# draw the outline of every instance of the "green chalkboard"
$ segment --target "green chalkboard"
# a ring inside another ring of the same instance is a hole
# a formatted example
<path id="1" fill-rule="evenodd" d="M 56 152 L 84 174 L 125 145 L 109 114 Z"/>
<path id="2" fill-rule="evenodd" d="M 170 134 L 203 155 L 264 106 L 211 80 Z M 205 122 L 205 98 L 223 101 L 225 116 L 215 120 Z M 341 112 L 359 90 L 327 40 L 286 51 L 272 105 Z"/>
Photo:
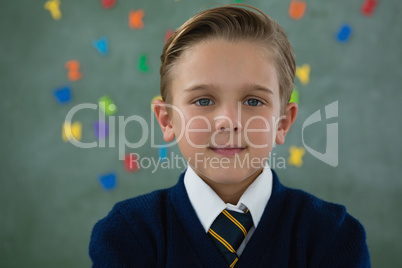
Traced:
<path id="1" fill-rule="evenodd" d="M 119 1 L 110 9 L 102 8 L 102 0 L 84 1 L 60 1 L 61 18 L 50 12 L 48 1 L 2 1 L 0 9 L 0 123 L 0 267 L 87 267 L 91 265 L 87 250 L 92 228 L 96 221 L 107 214 L 116 202 L 174 184 L 185 165 L 179 162 L 174 167 L 154 169 L 152 163 L 143 162 L 140 170 L 128 173 L 120 157 L 124 153 L 136 153 L 142 158 L 158 159 L 160 151 L 150 143 L 164 144 L 157 122 L 152 121 L 151 100 L 159 94 L 159 59 L 167 31 L 178 27 L 196 12 L 215 6 L 216 1 L 177 0 Z M 343 204 L 365 226 L 373 267 L 401 267 L 402 233 L 402 194 L 402 158 L 400 138 L 402 128 L 398 114 L 402 95 L 400 88 L 402 69 L 402 17 L 402 3 L 398 0 L 380 1 L 372 16 L 364 16 L 361 11 L 364 1 L 328 1 L 308 0 L 304 16 L 297 21 L 289 17 L 290 1 L 270 0 L 245 0 L 241 2 L 258 7 L 278 21 L 286 31 L 296 52 L 297 66 L 310 65 L 309 83 L 303 83 L 302 77 L 296 77 L 295 84 L 298 90 L 299 108 L 298 117 L 284 145 L 274 148 L 271 164 L 277 171 L 284 184 L 302 189 L 326 200 Z M 109 126 L 109 136 L 102 147 L 93 126 L 99 119 L 98 100 L 107 95 L 117 107 L 116 113 L 105 117 Z M 72 122 L 80 124 L 82 143 L 99 142 L 95 148 L 80 148 L 62 139 L 62 127 L 70 110 L 84 104 L 73 116 Z M 140 120 L 123 121 L 134 115 L 144 119 L 149 131 L 146 142 L 138 148 L 120 147 L 119 133 L 133 144 L 141 142 L 143 126 Z M 338 153 L 328 157 L 330 164 L 320 160 L 327 151 L 327 139 L 333 141 L 336 135 Z M 114 189 L 105 190 L 98 177 L 112 173 L 117 177 Z M 55 89 L 69 88 L 72 100 L 61 105 L 55 97 Z M 339 42 L 336 37 L 343 25 L 350 25 L 351 34 L 346 42 Z M 290 151 L 295 148 L 305 148 L 303 163 L 293 162 Z M 102 40 L 107 40 L 107 56 L 95 48 L 94 41 L 102 48 Z M 167 149 L 168 157 L 180 157 L 177 147 Z M 224 0 L 221 5 L 236 2 Z"/>

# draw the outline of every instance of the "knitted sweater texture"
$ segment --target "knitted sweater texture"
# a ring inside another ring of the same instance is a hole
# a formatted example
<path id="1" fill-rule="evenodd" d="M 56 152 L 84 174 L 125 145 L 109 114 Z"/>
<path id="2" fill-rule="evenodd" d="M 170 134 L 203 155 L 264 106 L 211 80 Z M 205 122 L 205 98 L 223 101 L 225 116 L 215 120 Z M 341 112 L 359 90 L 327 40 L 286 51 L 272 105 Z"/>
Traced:
<path id="1" fill-rule="evenodd" d="M 94 226 L 89 247 L 89 252 L 94 267 L 229 267 L 210 238 L 205 232 L 192 206 L 185 190 L 183 173 L 175 186 L 124 201 L 115 205 L 111 212 Z M 288 188 L 280 183 L 276 174 L 273 170 L 273 183 L 272 194 L 259 223 L 235 267 L 341 267 L 371 267 L 364 228 L 358 221 L 348 214 L 343 206 L 326 202 L 302 191 Z"/>

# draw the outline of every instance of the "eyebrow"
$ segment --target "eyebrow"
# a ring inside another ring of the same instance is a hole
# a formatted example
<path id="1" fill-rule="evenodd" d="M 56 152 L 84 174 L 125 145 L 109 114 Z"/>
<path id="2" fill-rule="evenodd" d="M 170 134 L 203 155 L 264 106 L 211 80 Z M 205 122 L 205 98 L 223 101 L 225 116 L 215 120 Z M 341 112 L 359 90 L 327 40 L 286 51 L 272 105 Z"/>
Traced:
<path id="1" fill-rule="evenodd" d="M 258 85 L 249 85 L 248 87 L 250 91 L 261 91 L 266 92 L 272 95 L 274 95 L 274 92 L 270 89 L 269 88 Z"/>
<path id="2" fill-rule="evenodd" d="M 219 88 L 213 85 L 207 84 L 201 84 L 199 85 L 195 85 L 188 88 L 183 91 L 185 92 L 189 92 L 205 90 L 210 89 L 216 90 Z"/>
<path id="3" fill-rule="evenodd" d="M 262 91 L 272 95 L 274 95 L 274 92 L 270 89 L 266 87 L 260 85 L 252 84 L 247 84 L 241 87 L 247 90 L 245 91 Z M 219 87 L 209 84 L 201 84 L 199 85 L 195 85 L 188 88 L 183 91 L 186 92 L 190 92 L 197 91 L 201 91 L 210 89 L 215 90 L 219 90 Z"/>

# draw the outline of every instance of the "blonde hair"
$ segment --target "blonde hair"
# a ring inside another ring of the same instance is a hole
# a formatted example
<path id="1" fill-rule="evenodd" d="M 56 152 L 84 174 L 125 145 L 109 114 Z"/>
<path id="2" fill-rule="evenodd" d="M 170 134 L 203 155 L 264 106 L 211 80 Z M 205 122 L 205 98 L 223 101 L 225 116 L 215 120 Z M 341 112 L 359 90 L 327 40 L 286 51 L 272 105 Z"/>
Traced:
<path id="1" fill-rule="evenodd" d="M 229 41 L 248 41 L 255 42 L 263 46 L 261 47 L 267 50 L 276 68 L 279 84 L 281 107 L 281 113 L 283 113 L 286 106 L 290 99 L 293 88 L 294 79 L 296 67 L 294 52 L 283 28 L 275 21 L 258 9 L 251 6 L 239 4 L 233 4 L 209 9 L 198 13 L 187 21 L 179 28 L 172 35 L 165 44 L 161 56 L 161 66 L 160 70 L 161 80 L 161 93 L 162 99 L 166 102 L 170 102 L 171 99 L 169 87 L 172 79 L 171 73 L 175 63 L 180 57 L 182 53 L 192 46 L 203 41 L 214 39 L 223 39 Z"/>

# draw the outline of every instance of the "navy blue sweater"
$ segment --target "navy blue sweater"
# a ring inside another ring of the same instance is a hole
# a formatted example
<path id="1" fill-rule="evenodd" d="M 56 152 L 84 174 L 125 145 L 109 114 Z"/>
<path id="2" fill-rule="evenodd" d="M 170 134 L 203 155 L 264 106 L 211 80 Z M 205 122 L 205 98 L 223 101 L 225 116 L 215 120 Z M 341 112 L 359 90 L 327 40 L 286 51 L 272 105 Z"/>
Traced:
<path id="1" fill-rule="evenodd" d="M 89 248 L 89 252 L 94 267 L 228 267 L 212 240 L 205 232 L 193 209 L 184 186 L 184 174 L 182 174 L 177 185 L 171 188 L 157 191 L 118 203 L 107 216 L 96 224 L 93 230 Z M 273 171 L 273 185 L 272 194 L 263 214 L 259 224 L 236 265 L 237 268 L 248 267 L 371 267 L 364 229 L 360 223 L 346 212 L 343 206 L 325 202 L 305 192 L 284 187 L 279 181 L 277 175 Z"/>

